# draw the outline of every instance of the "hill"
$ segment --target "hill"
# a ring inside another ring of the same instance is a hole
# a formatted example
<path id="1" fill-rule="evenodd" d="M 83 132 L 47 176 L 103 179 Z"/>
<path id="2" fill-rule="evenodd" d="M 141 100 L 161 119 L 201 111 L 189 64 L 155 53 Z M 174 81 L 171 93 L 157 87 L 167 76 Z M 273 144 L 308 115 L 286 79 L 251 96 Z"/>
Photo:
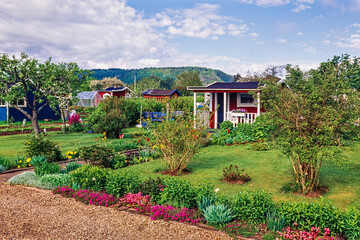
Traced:
<path id="1" fill-rule="evenodd" d="M 151 68 L 135 69 L 122 69 L 118 68 L 102 69 L 92 69 L 91 71 L 93 72 L 92 77 L 93 77 L 99 80 L 103 79 L 105 77 L 116 77 L 121 80 L 126 84 L 130 84 L 134 82 L 134 77 L 139 80 L 145 77 L 152 76 L 157 76 L 163 79 L 170 78 L 175 79 L 177 75 L 185 71 L 194 71 L 199 72 L 201 80 L 206 84 L 216 81 L 232 82 L 233 76 L 225 73 L 221 71 L 202 67 L 175 67 L 155 68 Z"/>

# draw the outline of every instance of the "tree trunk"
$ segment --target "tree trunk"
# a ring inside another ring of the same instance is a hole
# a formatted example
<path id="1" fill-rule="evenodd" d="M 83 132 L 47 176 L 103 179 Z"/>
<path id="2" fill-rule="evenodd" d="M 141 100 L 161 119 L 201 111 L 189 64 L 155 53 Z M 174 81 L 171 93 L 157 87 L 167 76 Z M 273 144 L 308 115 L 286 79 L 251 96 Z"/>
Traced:
<path id="1" fill-rule="evenodd" d="M 38 113 L 36 109 L 35 109 L 31 112 L 33 112 L 32 119 L 31 117 L 32 125 L 32 126 L 34 130 L 35 135 L 38 136 L 40 133 L 40 129 L 38 121 Z"/>
<path id="2" fill-rule="evenodd" d="M 66 134 L 67 133 L 66 124 L 65 113 L 64 109 L 60 109 L 62 121 L 63 134 Z"/>

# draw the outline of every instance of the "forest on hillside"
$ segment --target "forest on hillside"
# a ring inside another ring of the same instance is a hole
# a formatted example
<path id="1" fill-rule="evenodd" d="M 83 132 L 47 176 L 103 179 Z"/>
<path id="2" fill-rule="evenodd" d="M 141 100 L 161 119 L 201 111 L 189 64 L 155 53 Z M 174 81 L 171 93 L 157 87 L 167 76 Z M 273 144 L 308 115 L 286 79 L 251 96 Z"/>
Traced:
<path id="1" fill-rule="evenodd" d="M 118 68 L 102 69 L 95 69 L 89 70 L 94 73 L 91 76 L 96 79 L 100 80 L 106 77 L 115 77 L 127 84 L 132 84 L 135 78 L 139 80 L 146 77 L 152 76 L 156 76 L 162 79 L 170 78 L 175 80 L 176 76 L 183 72 L 187 72 L 194 71 L 199 73 L 201 81 L 206 84 L 216 81 L 232 82 L 233 76 L 225 73 L 219 70 L 212 69 L 200 67 L 167 67 L 165 68 L 154 68 L 132 69 L 122 69 Z"/>

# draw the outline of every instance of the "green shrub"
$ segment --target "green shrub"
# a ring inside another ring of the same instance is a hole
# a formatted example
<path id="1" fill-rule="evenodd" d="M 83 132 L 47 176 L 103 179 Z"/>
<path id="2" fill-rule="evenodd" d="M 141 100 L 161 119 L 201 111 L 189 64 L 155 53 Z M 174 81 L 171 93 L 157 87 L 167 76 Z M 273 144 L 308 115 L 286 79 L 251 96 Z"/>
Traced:
<path id="1" fill-rule="evenodd" d="M 76 183 L 82 188 L 87 189 L 91 189 L 96 191 L 100 191 L 104 189 L 105 189 L 106 181 L 106 176 L 107 176 L 109 172 L 110 171 L 102 167 L 85 164 L 86 165 L 84 165 L 69 173 L 72 178 L 72 183 Z"/>
<path id="2" fill-rule="evenodd" d="M 231 202 L 231 207 L 234 213 L 238 219 L 251 222 L 258 223 L 260 222 L 265 223 L 266 219 L 266 215 L 268 212 L 272 212 L 274 208 L 274 204 L 271 197 L 271 194 L 261 190 L 253 192 L 248 190 L 244 190 L 239 192 Z"/>
<path id="3" fill-rule="evenodd" d="M 301 203 L 293 202 L 283 202 L 279 204 L 277 209 L 279 213 L 284 216 L 286 223 L 290 225 L 296 222 L 299 229 L 308 230 L 313 226 L 322 228 L 329 228 L 332 232 L 341 233 L 343 229 L 339 221 L 343 221 L 343 213 L 333 206 L 327 203 L 319 202 L 311 203 L 299 202 Z"/>
<path id="4" fill-rule="evenodd" d="M 64 173 L 69 173 L 75 170 L 83 165 L 84 164 L 81 164 L 77 162 L 72 162 L 70 163 L 65 166 Z"/>
<path id="5" fill-rule="evenodd" d="M 60 165 L 59 165 L 55 163 L 49 163 L 46 161 L 39 165 L 34 167 L 35 173 L 36 175 L 41 176 L 45 175 L 46 174 L 55 174 L 60 173 L 61 168 Z"/>
<path id="6" fill-rule="evenodd" d="M 81 159 L 82 160 L 93 165 L 103 166 L 106 167 L 110 167 L 113 154 L 114 154 L 111 148 L 95 144 L 94 145 L 81 147 L 79 150 L 79 154 Z"/>
<path id="7" fill-rule="evenodd" d="M 128 127 L 128 122 L 126 117 L 124 113 L 121 110 L 117 109 L 110 109 L 104 113 L 106 114 L 101 118 L 100 119 L 97 124 L 93 127 L 94 131 L 99 132 L 106 132 L 106 136 L 110 138 L 118 138 L 120 134 L 121 133 L 122 133 L 124 128 Z"/>
<path id="8" fill-rule="evenodd" d="M 346 213 L 344 220 L 345 220 L 344 223 L 345 223 L 343 228 L 344 230 L 344 235 L 350 240 L 355 240 L 360 239 L 360 209 L 353 207 Z"/>
<path id="9" fill-rule="evenodd" d="M 48 135 L 45 134 L 41 134 L 37 136 L 31 135 L 28 140 L 24 143 L 25 147 L 25 153 L 27 157 L 31 158 L 34 156 L 43 156 L 51 162 L 60 161 L 62 158 L 60 145 L 59 147 Z"/>
<path id="10" fill-rule="evenodd" d="M 46 157 L 44 157 L 40 155 L 36 156 L 31 157 L 30 165 L 31 164 L 33 166 L 39 166 L 43 164 L 44 162 L 48 162 L 47 161 Z"/>
<path id="11" fill-rule="evenodd" d="M 178 203 L 178 205 L 182 205 L 188 208 L 198 208 L 198 201 L 201 201 L 204 197 L 213 198 L 215 194 L 214 188 L 211 184 L 205 183 L 195 184 L 185 180 L 179 178 L 173 177 L 174 178 L 165 179 L 164 182 L 165 187 L 161 193 L 161 198 L 160 203 L 168 203 L 169 201 Z"/>
<path id="12" fill-rule="evenodd" d="M 4 166 L 0 165 L 0 173 L 6 170 Z"/>
<path id="13" fill-rule="evenodd" d="M 234 142 L 232 138 L 227 138 L 229 139 L 226 139 L 225 143 L 228 144 L 233 144 Z"/>
<path id="14" fill-rule="evenodd" d="M 223 170 L 223 172 L 224 180 L 228 182 L 233 182 L 240 181 L 244 183 L 251 181 L 251 179 L 249 175 L 243 172 L 246 170 L 242 169 L 239 172 L 239 169 L 237 165 L 232 165 L 232 163 L 229 167 L 225 167 Z"/>
<path id="15" fill-rule="evenodd" d="M 115 154 L 113 158 L 113 160 L 111 164 L 113 169 L 117 169 L 121 168 L 126 167 L 127 163 L 126 165 L 127 156 L 123 154 Z"/>
<path id="16" fill-rule="evenodd" d="M 224 130 L 228 129 L 232 129 L 233 127 L 233 123 L 230 121 L 223 121 L 220 125 L 220 129 L 226 129 Z"/>
<path id="17" fill-rule="evenodd" d="M 221 226 L 231 221 L 234 217 L 231 210 L 226 205 L 222 204 L 214 205 L 215 204 L 208 206 L 203 212 L 204 217 L 208 223 L 209 222 L 211 224 L 220 225 Z"/>
<path id="18" fill-rule="evenodd" d="M 5 169 L 6 170 L 10 169 L 15 168 L 18 166 L 17 161 L 17 160 L 12 158 L 1 156 L 0 157 L 0 165 L 2 165 Z"/>
<path id="19" fill-rule="evenodd" d="M 120 172 L 122 171 L 111 171 L 109 175 L 107 176 L 107 180 L 105 188 L 107 193 L 110 194 L 114 195 L 118 197 L 125 195 L 123 194 L 132 193 L 138 193 L 140 188 L 140 182 L 141 184 L 139 177 L 136 173 L 128 171 Z"/>
<path id="20" fill-rule="evenodd" d="M 53 185 L 54 187 L 69 186 L 71 185 L 71 176 L 67 174 L 45 174 L 47 175 L 43 175 L 40 180 L 43 183 L 48 183 Z"/>
<path id="21" fill-rule="evenodd" d="M 199 209 L 202 214 L 204 214 L 205 209 L 211 205 L 215 204 L 214 203 L 213 199 L 212 198 L 204 197 L 204 198 L 198 201 L 198 203 Z"/>
<path id="22" fill-rule="evenodd" d="M 139 148 L 138 147 L 137 144 L 133 142 L 125 142 L 122 140 L 115 140 L 111 142 L 109 146 L 113 149 L 114 152 L 118 152 L 130 150 Z"/>
<path id="23" fill-rule="evenodd" d="M 24 172 L 20 174 L 14 176 L 8 180 L 8 184 L 13 185 L 21 185 L 35 187 L 45 189 L 52 189 L 56 188 L 50 183 L 44 183 L 40 181 L 40 177 L 38 176 L 33 172 Z"/>
<path id="24" fill-rule="evenodd" d="M 140 184 L 140 190 L 143 195 L 150 195 L 155 202 L 160 202 L 161 194 L 162 191 L 165 186 L 164 185 L 164 180 L 159 177 L 155 178 L 157 179 L 151 179 L 153 178 L 149 177 L 150 178 L 144 181 Z"/>
<path id="25" fill-rule="evenodd" d="M 264 151 L 268 150 L 268 147 L 266 143 L 262 142 L 257 142 L 259 143 L 252 144 L 252 148 L 256 151 Z"/>

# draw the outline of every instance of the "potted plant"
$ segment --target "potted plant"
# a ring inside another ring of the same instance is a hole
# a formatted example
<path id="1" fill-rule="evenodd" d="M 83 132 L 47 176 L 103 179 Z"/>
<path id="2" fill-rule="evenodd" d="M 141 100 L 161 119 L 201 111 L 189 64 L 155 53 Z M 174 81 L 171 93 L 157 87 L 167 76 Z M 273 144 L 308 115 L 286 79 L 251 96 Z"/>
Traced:
<path id="1" fill-rule="evenodd" d="M 245 115 L 247 112 L 247 110 L 242 108 L 240 108 L 238 109 L 232 110 L 231 114 L 234 116 L 239 116 L 237 117 L 245 116 Z"/>

